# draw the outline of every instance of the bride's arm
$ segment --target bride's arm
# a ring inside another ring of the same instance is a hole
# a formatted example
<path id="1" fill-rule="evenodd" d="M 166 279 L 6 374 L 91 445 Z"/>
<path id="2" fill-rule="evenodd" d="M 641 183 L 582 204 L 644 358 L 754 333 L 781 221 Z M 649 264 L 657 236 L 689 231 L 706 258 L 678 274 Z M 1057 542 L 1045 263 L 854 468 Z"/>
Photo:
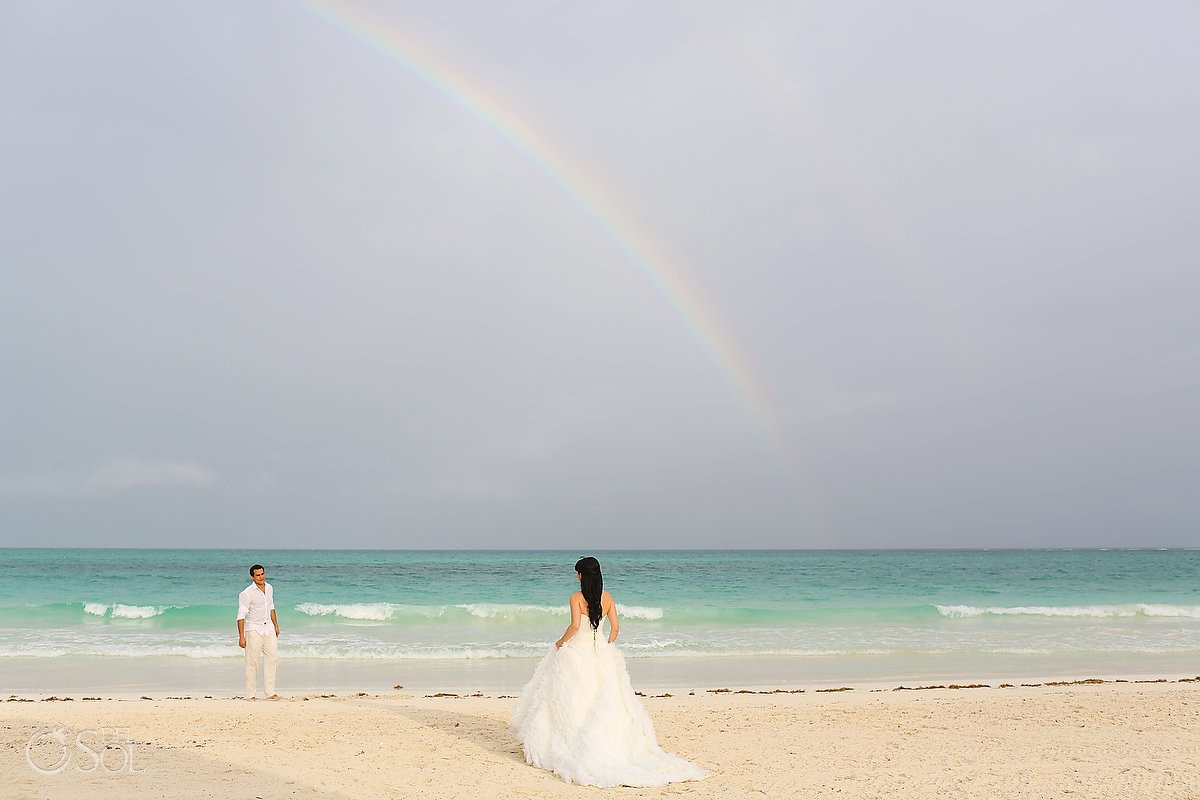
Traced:
<path id="1" fill-rule="evenodd" d="M 610 604 L 607 616 L 609 621 L 610 629 L 608 640 L 610 644 L 617 640 L 619 632 L 619 624 L 616 603 L 609 595 Z"/>
<path id="2" fill-rule="evenodd" d="M 576 600 L 575 595 L 572 595 L 569 601 L 571 616 L 571 621 L 564 633 L 555 644 L 555 648 L 561 648 L 565 642 L 569 641 L 576 633 L 579 630 L 582 613 Z"/>

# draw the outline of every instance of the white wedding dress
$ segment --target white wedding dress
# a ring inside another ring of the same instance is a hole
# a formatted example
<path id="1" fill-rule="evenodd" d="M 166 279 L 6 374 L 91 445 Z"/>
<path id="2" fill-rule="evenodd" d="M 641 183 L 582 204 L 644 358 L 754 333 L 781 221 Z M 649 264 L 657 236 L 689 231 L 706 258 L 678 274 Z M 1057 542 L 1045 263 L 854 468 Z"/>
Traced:
<path id="1" fill-rule="evenodd" d="M 601 787 L 627 786 L 650 787 L 703 778 L 709 773 L 692 763 L 662 750 L 658 745 L 651 720 L 632 689 L 623 656 L 602 631 L 593 631 L 585 616 L 580 630 L 560 649 L 553 648 L 538 665 L 531 679 L 521 692 L 510 724 L 521 744 L 528 764 L 553 771 L 568 782 Z"/>

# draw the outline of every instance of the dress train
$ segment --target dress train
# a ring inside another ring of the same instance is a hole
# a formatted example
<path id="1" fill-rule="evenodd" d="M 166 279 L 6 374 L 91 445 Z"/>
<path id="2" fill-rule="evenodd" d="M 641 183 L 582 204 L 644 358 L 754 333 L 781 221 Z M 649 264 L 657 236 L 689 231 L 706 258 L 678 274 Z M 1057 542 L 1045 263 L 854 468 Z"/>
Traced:
<path id="1" fill-rule="evenodd" d="M 691 762 L 662 750 L 658 745 L 651 720 L 631 686 L 623 654 L 599 631 L 594 631 L 586 624 L 561 648 L 553 648 L 538 665 L 532 677 L 519 696 L 510 725 L 522 745 L 527 763 L 553 771 L 568 782 L 601 787 L 625 786 L 650 787 L 703 778 L 709 773 Z"/>

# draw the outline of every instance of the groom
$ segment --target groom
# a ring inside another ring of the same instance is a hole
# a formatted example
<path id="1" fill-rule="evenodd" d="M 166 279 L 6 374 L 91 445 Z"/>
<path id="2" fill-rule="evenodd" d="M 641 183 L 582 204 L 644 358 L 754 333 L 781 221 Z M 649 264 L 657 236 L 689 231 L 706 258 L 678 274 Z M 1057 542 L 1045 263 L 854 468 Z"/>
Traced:
<path id="1" fill-rule="evenodd" d="M 260 657 L 265 656 L 264 673 L 264 688 L 268 699 L 277 700 L 282 698 L 276 693 L 277 651 L 277 641 L 279 630 L 273 599 L 273 588 L 265 579 L 265 570 L 262 565 L 256 564 L 250 568 L 251 584 L 239 594 L 238 603 L 237 625 L 239 633 L 239 646 L 245 650 L 245 696 L 248 701 L 256 701 L 257 674 Z"/>

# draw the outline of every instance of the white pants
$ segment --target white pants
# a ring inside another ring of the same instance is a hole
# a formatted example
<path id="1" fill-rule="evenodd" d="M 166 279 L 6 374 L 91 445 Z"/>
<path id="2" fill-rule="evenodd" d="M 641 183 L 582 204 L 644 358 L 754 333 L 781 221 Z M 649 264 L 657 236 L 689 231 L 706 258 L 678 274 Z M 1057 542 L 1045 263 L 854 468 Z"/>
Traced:
<path id="1" fill-rule="evenodd" d="M 264 685 L 266 696 L 270 697 L 276 694 L 276 676 L 278 660 L 277 638 L 273 632 L 262 633 L 250 631 L 245 634 L 246 641 L 245 656 L 245 697 L 254 698 L 256 694 L 258 668 L 260 657 L 265 655 L 264 668 Z"/>

